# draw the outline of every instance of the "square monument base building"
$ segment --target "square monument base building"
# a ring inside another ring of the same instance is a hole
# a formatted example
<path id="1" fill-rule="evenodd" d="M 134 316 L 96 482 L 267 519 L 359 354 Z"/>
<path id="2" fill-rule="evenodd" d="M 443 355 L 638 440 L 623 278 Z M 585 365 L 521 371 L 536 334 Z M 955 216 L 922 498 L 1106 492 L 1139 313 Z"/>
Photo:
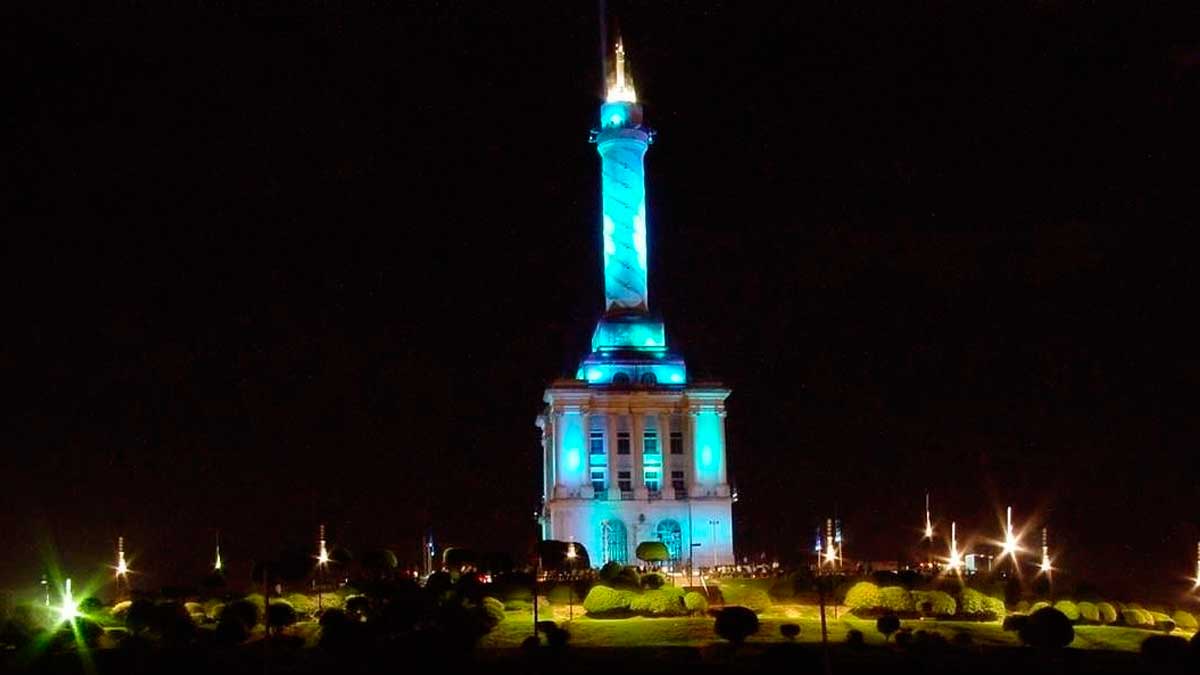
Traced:
<path id="1" fill-rule="evenodd" d="M 668 350 L 664 323 L 648 311 L 646 204 L 643 159 L 655 133 L 643 125 L 643 112 L 625 68 L 624 50 L 618 41 L 607 99 L 600 107 L 600 126 L 591 134 L 602 160 L 602 241 L 606 307 L 593 335 L 590 354 L 582 361 L 574 379 L 559 379 L 544 391 L 545 409 L 536 421 L 542 432 L 544 491 L 540 519 L 543 538 L 583 544 L 596 567 L 610 561 L 637 564 L 634 552 L 640 541 L 663 541 L 670 556 L 668 567 L 675 570 L 733 564 L 732 497 L 727 476 L 725 425 L 725 401 L 731 391 L 716 382 L 690 382 L 684 358 Z"/>

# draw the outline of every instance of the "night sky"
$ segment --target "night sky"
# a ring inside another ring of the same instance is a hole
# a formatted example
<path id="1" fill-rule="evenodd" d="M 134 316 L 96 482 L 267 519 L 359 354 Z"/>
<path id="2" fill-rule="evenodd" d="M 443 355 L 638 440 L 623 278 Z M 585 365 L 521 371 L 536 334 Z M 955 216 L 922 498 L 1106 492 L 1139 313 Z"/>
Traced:
<path id="1" fill-rule="evenodd" d="M 27 18 L 5 22 L 0 56 L 7 65 L 4 308 L 0 361 L 7 401 L 0 427 L 0 531 L 9 544 L 0 558 L 0 589 L 28 589 L 49 554 L 78 578 L 111 561 L 116 535 L 127 537 L 142 587 L 197 582 L 209 563 L 217 528 L 235 580 L 247 580 L 251 561 L 313 538 L 318 521 L 354 552 L 385 545 L 415 564 L 422 531 L 431 526 L 438 543 L 525 553 L 541 488 L 537 416 L 544 385 L 575 370 L 603 304 L 599 243 L 599 158 L 587 139 L 602 94 L 595 4 L 434 3 L 400 14 L 128 21 Z M 845 523 L 848 557 L 893 560 L 918 538 L 927 487 L 942 528 L 998 536 L 1000 510 L 1012 503 L 1018 524 L 1047 519 L 1065 584 L 1089 580 L 1116 594 L 1183 590 L 1200 534 L 1195 242 L 1200 82 L 1199 17 L 1048 2 L 991 14 L 945 2 L 891 15 L 874 2 L 823 13 L 786 4 L 613 1 L 649 122 L 660 133 L 647 158 L 652 302 L 694 375 L 730 385 L 728 429 L 739 555 L 806 556 L 818 520 L 837 511 Z"/>

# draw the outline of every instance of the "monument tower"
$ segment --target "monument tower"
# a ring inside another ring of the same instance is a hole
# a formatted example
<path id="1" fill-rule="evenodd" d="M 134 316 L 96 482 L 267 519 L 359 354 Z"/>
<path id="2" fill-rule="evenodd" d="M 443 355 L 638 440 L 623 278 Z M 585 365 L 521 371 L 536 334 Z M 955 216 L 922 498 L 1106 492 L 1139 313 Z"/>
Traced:
<path id="1" fill-rule="evenodd" d="M 601 247 L 604 276 L 605 307 L 591 340 L 591 352 L 583 359 L 574 378 L 556 380 L 544 391 L 545 410 L 537 417 L 543 448 L 543 505 L 540 515 L 543 538 L 584 544 L 595 566 L 610 561 L 635 564 L 634 550 L 641 541 L 664 541 L 674 569 L 733 564 L 731 493 L 727 477 L 724 403 L 731 391 L 717 382 L 691 382 L 683 357 L 668 350 L 663 321 L 649 311 L 647 212 L 643 160 L 656 135 L 644 123 L 622 43 L 618 40 L 605 102 L 600 105 L 599 125 L 591 134 L 601 159 L 602 195 Z"/>

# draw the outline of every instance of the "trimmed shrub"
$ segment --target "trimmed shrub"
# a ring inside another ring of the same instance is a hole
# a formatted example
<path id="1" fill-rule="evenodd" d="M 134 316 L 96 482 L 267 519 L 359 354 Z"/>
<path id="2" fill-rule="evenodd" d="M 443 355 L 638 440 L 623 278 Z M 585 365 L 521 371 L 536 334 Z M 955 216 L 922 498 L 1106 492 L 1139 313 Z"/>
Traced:
<path id="1" fill-rule="evenodd" d="M 1098 624 L 1100 620 L 1099 612 L 1097 606 L 1093 603 L 1084 601 L 1077 603 L 1077 607 L 1081 621 L 1090 624 Z"/>
<path id="2" fill-rule="evenodd" d="M 759 621 L 756 614 L 751 610 L 745 607 L 735 606 L 731 606 L 721 609 L 717 614 L 714 629 L 717 635 L 735 645 L 741 645 L 747 637 L 757 632 L 759 628 Z"/>
<path id="3" fill-rule="evenodd" d="M 652 590 L 662 588 L 665 584 L 665 577 L 660 573 L 649 573 L 644 575 L 643 575 L 641 580 L 643 588 Z"/>
<path id="4" fill-rule="evenodd" d="M 946 617 L 955 615 L 957 608 L 957 601 L 950 595 L 942 591 L 912 591 L 911 595 L 913 599 L 915 608 L 926 616 Z"/>
<path id="5" fill-rule="evenodd" d="M 1154 622 L 1149 613 L 1141 609 L 1127 607 L 1120 612 L 1122 623 L 1127 626 L 1141 628 L 1154 628 Z"/>
<path id="6" fill-rule="evenodd" d="M 345 599 L 344 610 L 350 618 L 356 621 L 362 621 L 370 614 L 371 604 L 369 598 L 363 595 L 350 595 Z"/>
<path id="7" fill-rule="evenodd" d="M 995 603 L 986 595 L 972 588 L 962 588 L 960 594 L 958 609 L 958 614 L 965 617 L 980 619 L 998 619 Z M 1002 611 L 998 614 L 1002 615 L 1006 612 Z"/>
<path id="8" fill-rule="evenodd" d="M 298 616 L 294 607 L 288 602 L 284 600 L 277 600 L 270 603 L 267 612 L 267 621 L 270 626 L 276 628 L 289 626 L 297 622 Z"/>
<path id="9" fill-rule="evenodd" d="M 1174 631 L 1176 627 L 1175 621 L 1169 616 L 1164 613 L 1158 612 L 1149 612 L 1155 629 L 1166 633 L 1170 633 Z"/>
<path id="10" fill-rule="evenodd" d="M 628 591 L 618 590 L 606 586 L 598 585 L 593 587 L 584 600 L 583 607 L 588 614 L 600 615 L 621 613 L 629 610 L 633 594 Z"/>
<path id="11" fill-rule="evenodd" d="M 616 589 L 623 590 L 637 591 L 641 590 L 641 578 L 639 573 L 635 567 L 629 566 L 625 566 L 621 570 L 614 578 L 611 586 Z"/>
<path id="12" fill-rule="evenodd" d="M 668 589 L 649 590 L 641 594 L 633 595 L 627 608 L 632 612 L 646 616 L 676 616 L 683 615 L 686 611 L 681 588 L 678 593 L 672 592 Z"/>
<path id="13" fill-rule="evenodd" d="M 708 610 L 708 603 L 706 598 L 702 593 L 694 592 L 689 592 L 684 595 L 684 603 L 685 607 L 689 612 L 702 614 Z"/>
<path id="14" fill-rule="evenodd" d="M 482 608 L 487 616 L 489 629 L 504 621 L 505 617 L 505 608 L 504 603 L 493 597 L 484 597 L 480 603 Z"/>
<path id="15" fill-rule="evenodd" d="M 885 641 L 890 640 L 891 635 L 898 631 L 901 625 L 899 617 L 894 614 L 886 614 L 877 618 L 876 625 L 877 631 L 885 636 Z"/>
<path id="16" fill-rule="evenodd" d="M 624 567 L 618 561 L 610 561 L 602 566 L 598 574 L 600 581 L 608 585 L 613 585 Z"/>
<path id="17" fill-rule="evenodd" d="M 863 611 L 873 609 L 879 605 L 879 598 L 880 592 L 879 587 L 870 582 L 862 581 L 855 584 L 848 590 L 845 597 L 844 604 L 852 611 Z"/>
<path id="18" fill-rule="evenodd" d="M 1116 608 L 1111 604 L 1107 602 L 1100 602 L 1095 605 L 1099 615 L 1099 622 L 1103 625 L 1107 625 L 1115 623 L 1117 621 L 1118 615 Z"/>
<path id="19" fill-rule="evenodd" d="M 1080 612 L 1077 606 L 1074 602 L 1067 600 L 1061 600 L 1055 603 L 1054 608 L 1061 612 L 1073 623 L 1078 621 L 1081 616 Z"/>
<path id="20" fill-rule="evenodd" d="M 906 589 L 898 586 L 890 586 L 880 589 L 879 594 L 879 607 L 887 612 L 902 613 L 908 613 L 913 612 L 915 608 L 912 596 Z"/>
<path id="21" fill-rule="evenodd" d="M 1026 614 L 1030 612 L 1030 604 L 1027 600 L 1022 600 L 1017 602 L 1015 606 L 1015 611 L 1019 613 Z"/>
<path id="22" fill-rule="evenodd" d="M 800 634 L 800 626 L 793 623 L 787 623 L 780 625 L 779 629 L 781 636 L 790 641 L 794 641 Z"/>
<path id="23" fill-rule="evenodd" d="M 847 632 L 846 644 L 852 648 L 857 649 L 862 649 L 865 645 L 865 638 L 863 633 L 855 628 Z"/>
<path id="24" fill-rule="evenodd" d="M 316 595 L 311 596 L 301 593 L 291 593 L 286 596 L 287 603 L 290 603 L 298 614 L 306 616 L 314 614 L 317 610 Z M 324 609 L 326 597 L 323 594 L 322 601 L 322 606 Z"/>
<path id="25" fill-rule="evenodd" d="M 1198 627 L 1198 623 L 1193 614 L 1183 610 L 1176 610 L 1171 616 L 1178 628 L 1188 631 L 1196 631 Z"/>
<path id="26" fill-rule="evenodd" d="M 1007 608 L 1003 600 L 998 597 L 985 597 L 985 604 L 987 608 L 987 614 L 995 621 L 999 621 L 1007 616 Z"/>
<path id="27" fill-rule="evenodd" d="M 1043 601 L 1039 601 L 1034 603 L 1030 606 L 1029 613 L 1031 614 L 1043 608 L 1050 607 L 1050 603 Z"/>
<path id="28" fill-rule="evenodd" d="M 1051 607 L 1044 607 L 1032 613 L 1018 632 L 1021 641 L 1030 646 L 1041 649 L 1056 649 L 1066 647 L 1074 640 L 1074 630 L 1069 619 L 1061 612 Z"/>

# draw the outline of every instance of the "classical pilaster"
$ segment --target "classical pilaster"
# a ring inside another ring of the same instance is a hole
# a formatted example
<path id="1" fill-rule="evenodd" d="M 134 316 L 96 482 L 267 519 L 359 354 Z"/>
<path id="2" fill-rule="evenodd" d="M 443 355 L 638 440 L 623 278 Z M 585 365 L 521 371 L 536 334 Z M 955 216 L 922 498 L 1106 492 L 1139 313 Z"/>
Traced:
<path id="1" fill-rule="evenodd" d="M 671 471 L 673 467 L 670 451 L 671 424 L 669 411 L 658 413 L 658 422 L 659 448 L 662 460 L 662 468 L 661 489 L 664 500 L 672 500 L 676 497 L 671 477 Z"/>
<path id="2" fill-rule="evenodd" d="M 612 500 L 619 500 L 621 496 L 617 476 L 618 467 L 617 454 L 617 438 L 618 428 L 616 415 L 610 411 L 606 416 L 606 440 L 605 445 L 607 464 L 608 498 Z"/>
<path id="3" fill-rule="evenodd" d="M 633 468 L 632 472 L 634 493 L 634 500 L 644 500 L 648 498 L 648 492 L 645 485 L 644 466 L 644 420 L 641 412 L 631 409 L 631 452 L 633 459 Z"/>

